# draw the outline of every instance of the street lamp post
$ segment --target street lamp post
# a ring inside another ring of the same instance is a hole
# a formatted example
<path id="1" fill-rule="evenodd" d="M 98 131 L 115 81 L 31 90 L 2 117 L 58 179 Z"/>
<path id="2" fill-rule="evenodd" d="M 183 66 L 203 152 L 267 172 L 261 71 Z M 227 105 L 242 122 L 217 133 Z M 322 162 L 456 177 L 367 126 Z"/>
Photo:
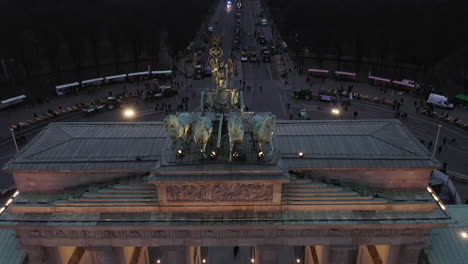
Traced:
<path id="1" fill-rule="evenodd" d="M 436 150 L 437 146 L 440 133 L 440 131 L 442 124 L 441 126 L 439 123 L 438 128 L 437 134 L 434 147 L 432 155 L 434 158 Z"/>
<path id="2" fill-rule="evenodd" d="M 14 132 L 14 130 L 15 129 L 11 128 L 10 129 L 12 136 L 13 141 L 16 149 L 16 152 L 19 152 L 19 150 L 16 140 Z"/>

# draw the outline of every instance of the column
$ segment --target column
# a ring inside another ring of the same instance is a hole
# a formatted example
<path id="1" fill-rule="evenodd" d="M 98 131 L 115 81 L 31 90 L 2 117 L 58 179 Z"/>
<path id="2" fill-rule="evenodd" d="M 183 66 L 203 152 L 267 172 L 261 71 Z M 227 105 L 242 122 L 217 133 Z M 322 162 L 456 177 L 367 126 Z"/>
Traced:
<path id="1" fill-rule="evenodd" d="M 331 264 L 355 264 L 357 259 L 358 246 L 346 245 L 332 245 L 330 246 L 329 247 L 329 252 L 328 263 Z"/>
<path id="2" fill-rule="evenodd" d="M 162 253 L 162 263 L 167 264 L 186 264 L 188 259 L 190 258 L 189 253 L 190 255 L 190 251 L 186 250 L 186 246 L 161 246 L 160 249 Z"/>
<path id="3" fill-rule="evenodd" d="M 400 256 L 399 263 L 404 264 L 416 264 L 418 261 L 421 250 L 425 247 L 425 244 L 412 244 L 408 245 L 401 245 Z"/>
<path id="4" fill-rule="evenodd" d="M 399 259 L 400 255 L 400 245 L 390 245 L 389 253 L 388 255 L 387 264 L 398 264 L 400 263 Z"/>
<path id="5" fill-rule="evenodd" d="M 275 246 L 271 245 L 271 246 L 267 245 L 264 245 L 260 246 L 256 246 L 256 259 L 258 260 L 258 264 L 280 264 L 279 256 L 280 246 Z"/>
<path id="6" fill-rule="evenodd" d="M 119 263 L 117 256 L 114 251 L 112 247 L 109 247 L 103 246 L 101 247 L 88 247 L 87 250 L 88 251 L 93 255 L 93 259 L 95 264 L 112 264 Z"/>
<path id="7" fill-rule="evenodd" d="M 29 263 L 32 264 L 45 264 L 49 263 L 46 257 L 46 252 L 44 247 L 36 245 L 20 245 L 19 248 L 27 253 L 29 259 Z"/>

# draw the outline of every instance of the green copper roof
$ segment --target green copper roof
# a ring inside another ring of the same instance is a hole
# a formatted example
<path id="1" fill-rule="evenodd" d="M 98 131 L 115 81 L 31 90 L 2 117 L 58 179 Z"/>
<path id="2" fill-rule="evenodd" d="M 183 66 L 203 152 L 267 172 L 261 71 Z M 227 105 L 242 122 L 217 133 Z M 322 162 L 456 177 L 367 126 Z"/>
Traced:
<path id="1" fill-rule="evenodd" d="M 274 144 L 285 164 L 289 169 L 300 168 L 367 167 L 436 167 L 440 165 L 399 120 L 330 120 L 324 121 L 312 120 L 302 121 L 296 120 L 290 121 L 278 120 L 276 126 Z M 3 167 L 8 170 L 91 170 L 95 169 L 104 170 L 108 169 L 119 170 L 150 170 L 155 167 L 160 158 L 163 149 L 166 149 L 167 138 L 162 122 L 152 122 L 118 123 L 114 122 L 88 123 L 51 123 Z M 304 158 L 297 158 L 297 152 L 304 152 Z"/>
<path id="2" fill-rule="evenodd" d="M 51 123 L 43 130 L 9 162 L 3 168 L 12 171 L 16 169 L 25 170 L 44 169 L 49 170 L 72 169 L 123 169 L 138 170 L 151 168 L 159 158 L 160 153 L 166 141 L 166 135 L 162 124 L 154 122 L 120 123 L 109 122 L 105 123 Z"/>
<path id="3" fill-rule="evenodd" d="M 468 235 L 468 205 L 448 205 L 447 210 L 449 214 L 456 221 L 447 227 L 441 228 L 436 228 L 431 231 L 430 240 L 431 244 L 430 248 L 424 250 L 430 264 L 462 263 L 468 263 L 468 237 L 464 238 L 461 234 L 465 231 Z"/>
<path id="4" fill-rule="evenodd" d="M 311 168 L 376 167 L 431 167 L 441 165 L 433 159 L 427 150 L 408 130 L 399 120 L 337 120 L 315 121 L 277 121 L 277 128 L 275 132 L 275 142 L 290 169 L 299 168 Z M 296 153 L 303 152 L 304 156 L 300 159 Z"/>
<path id="5" fill-rule="evenodd" d="M 0 229 L 0 263 L 17 264 L 23 264 L 26 257 L 26 253 L 18 249 L 18 241 L 16 238 L 15 230 L 7 229 Z"/>

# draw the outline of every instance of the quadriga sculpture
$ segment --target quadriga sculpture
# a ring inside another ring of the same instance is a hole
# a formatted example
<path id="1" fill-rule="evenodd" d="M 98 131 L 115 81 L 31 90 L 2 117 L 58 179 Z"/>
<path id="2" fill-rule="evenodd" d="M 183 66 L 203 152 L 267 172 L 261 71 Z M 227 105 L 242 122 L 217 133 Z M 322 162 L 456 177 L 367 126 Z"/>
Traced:
<path id="1" fill-rule="evenodd" d="M 228 128 L 229 142 L 230 150 L 229 161 L 232 161 L 233 149 L 234 145 L 237 144 L 241 145 L 243 143 L 244 133 L 244 126 L 241 118 L 239 114 L 240 113 L 232 113 L 229 117 L 228 124 Z"/>
<path id="2" fill-rule="evenodd" d="M 194 140 L 196 143 L 200 152 L 204 154 L 206 150 L 206 146 L 211 135 L 213 130 L 212 122 L 211 119 L 205 116 L 201 116 L 203 117 L 200 117 L 195 125 L 194 132 Z"/>
<path id="3" fill-rule="evenodd" d="M 166 130 L 170 137 L 173 143 L 179 139 L 182 147 L 186 141 L 186 138 L 190 131 L 191 126 L 192 122 L 192 115 L 189 113 L 181 113 L 176 116 L 171 114 L 165 117 L 164 121 L 164 125 Z"/>
<path id="4" fill-rule="evenodd" d="M 270 154 L 273 152 L 274 148 L 272 140 L 276 121 L 276 117 L 271 113 L 267 113 L 262 115 L 255 115 L 252 119 L 252 133 L 257 146 L 258 151 L 262 151 L 263 143 L 269 144 L 271 148 Z"/>

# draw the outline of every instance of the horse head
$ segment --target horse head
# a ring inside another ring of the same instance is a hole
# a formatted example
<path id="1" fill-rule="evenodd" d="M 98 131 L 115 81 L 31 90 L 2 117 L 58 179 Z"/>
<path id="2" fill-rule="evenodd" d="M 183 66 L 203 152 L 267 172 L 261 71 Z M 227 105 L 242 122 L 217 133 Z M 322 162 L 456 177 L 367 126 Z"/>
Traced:
<path id="1" fill-rule="evenodd" d="M 177 117 L 176 116 L 171 114 L 166 116 L 163 122 L 166 130 L 167 132 L 170 136 L 172 140 L 174 140 L 181 137 L 182 131 L 182 127 Z"/>
<path id="2" fill-rule="evenodd" d="M 244 127 L 242 121 L 238 115 L 235 115 L 230 118 L 228 122 L 229 140 L 232 142 L 240 142 L 243 140 L 244 132 Z"/>
<path id="3" fill-rule="evenodd" d="M 195 126 L 194 133 L 194 140 L 199 148 L 204 151 L 204 149 L 212 132 L 212 124 L 211 120 L 207 117 L 200 117 Z"/>
<path id="4" fill-rule="evenodd" d="M 268 114 L 264 117 L 263 121 L 260 126 L 258 132 L 259 138 L 264 142 L 269 143 L 272 139 L 276 121 L 276 117 L 272 114 Z"/>

